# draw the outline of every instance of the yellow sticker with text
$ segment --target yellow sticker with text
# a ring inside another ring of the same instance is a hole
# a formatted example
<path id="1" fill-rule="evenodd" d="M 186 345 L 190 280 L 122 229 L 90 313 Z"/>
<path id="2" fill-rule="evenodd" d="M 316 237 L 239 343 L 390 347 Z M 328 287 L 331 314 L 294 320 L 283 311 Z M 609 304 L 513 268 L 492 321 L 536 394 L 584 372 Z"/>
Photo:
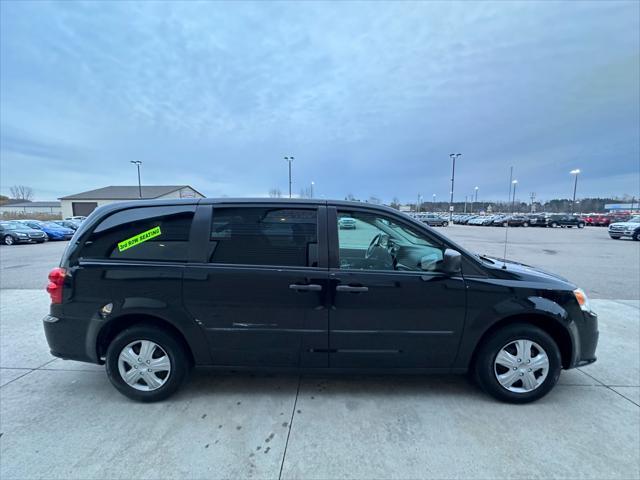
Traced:
<path id="1" fill-rule="evenodd" d="M 118 243 L 118 250 L 121 252 L 138 245 L 157 236 L 161 235 L 161 231 L 160 226 L 156 226 L 146 231 L 129 238 Z"/>

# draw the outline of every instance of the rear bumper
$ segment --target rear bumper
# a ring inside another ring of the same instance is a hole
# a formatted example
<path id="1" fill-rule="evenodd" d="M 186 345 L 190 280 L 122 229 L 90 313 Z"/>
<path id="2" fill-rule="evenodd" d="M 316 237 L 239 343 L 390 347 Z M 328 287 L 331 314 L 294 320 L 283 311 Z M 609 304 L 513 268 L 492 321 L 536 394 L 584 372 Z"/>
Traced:
<path id="1" fill-rule="evenodd" d="M 47 315 L 42 319 L 46 338 L 52 355 L 60 358 L 93 363 L 101 363 L 97 357 L 97 353 L 95 347 L 95 341 L 89 340 L 96 337 L 90 334 L 91 326 L 92 322 L 82 321 L 83 320 L 55 316 L 51 315 Z"/>

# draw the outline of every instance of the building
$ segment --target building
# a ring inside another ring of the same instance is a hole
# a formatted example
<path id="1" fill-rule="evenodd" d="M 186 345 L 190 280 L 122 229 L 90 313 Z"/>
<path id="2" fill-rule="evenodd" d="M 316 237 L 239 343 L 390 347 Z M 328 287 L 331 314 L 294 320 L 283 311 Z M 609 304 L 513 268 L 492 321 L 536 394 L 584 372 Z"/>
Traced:
<path id="1" fill-rule="evenodd" d="M 8 203 L 0 205 L 0 213 L 3 214 L 38 214 L 61 215 L 61 201 L 34 201 L 32 202 L 26 202 Z"/>
<path id="2" fill-rule="evenodd" d="M 86 216 L 99 206 L 121 201 L 145 199 L 147 200 L 158 199 L 199 198 L 204 198 L 204 195 L 188 185 L 181 185 L 159 186 L 151 185 L 153 186 L 141 186 L 142 196 L 139 195 L 139 186 L 109 186 L 72 195 L 61 197 L 61 208 L 63 218 L 74 216 Z"/>

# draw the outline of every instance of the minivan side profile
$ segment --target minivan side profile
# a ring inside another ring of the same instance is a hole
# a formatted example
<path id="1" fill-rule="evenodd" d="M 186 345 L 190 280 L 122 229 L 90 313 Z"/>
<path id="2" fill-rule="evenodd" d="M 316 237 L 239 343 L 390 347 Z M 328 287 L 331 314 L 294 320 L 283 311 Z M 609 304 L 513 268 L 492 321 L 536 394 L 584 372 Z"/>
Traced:
<path id="1" fill-rule="evenodd" d="M 429 227 L 391 208 L 347 201 L 224 198 L 121 202 L 98 207 L 79 227 L 64 253 L 60 265 L 49 274 L 50 312 L 43 320 L 47 340 L 53 356 L 105 365 L 110 382 L 123 394 L 140 402 L 165 399 L 180 388 L 194 365 L 225 369 L 263 369 L 326 372 L 371 372 L 395 374 L 458 373 L 470 372 L 483 389 L 501 401 L 524 403 L 541 398 L 554 387 L 562 370 L 593 363 L 598 339 L 597 315 L 592 312 L 586 294 L 566 279 L 517 263 L 471 253 Z M 354 228 L 339 228 L 347 217 Z"/>

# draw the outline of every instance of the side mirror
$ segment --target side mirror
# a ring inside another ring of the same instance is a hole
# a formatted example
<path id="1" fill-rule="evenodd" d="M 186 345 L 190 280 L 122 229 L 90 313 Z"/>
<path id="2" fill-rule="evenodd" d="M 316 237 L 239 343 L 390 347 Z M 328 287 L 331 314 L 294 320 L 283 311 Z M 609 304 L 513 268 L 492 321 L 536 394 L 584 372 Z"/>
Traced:
<path id="1" fill-rule="evenodd" d="M 461 272 L 461 268 L 462 256 L 458 251 L 451 249 L 445 249 L 441 263 L 440 271 L 447 274 L 456 274 Z"/>

